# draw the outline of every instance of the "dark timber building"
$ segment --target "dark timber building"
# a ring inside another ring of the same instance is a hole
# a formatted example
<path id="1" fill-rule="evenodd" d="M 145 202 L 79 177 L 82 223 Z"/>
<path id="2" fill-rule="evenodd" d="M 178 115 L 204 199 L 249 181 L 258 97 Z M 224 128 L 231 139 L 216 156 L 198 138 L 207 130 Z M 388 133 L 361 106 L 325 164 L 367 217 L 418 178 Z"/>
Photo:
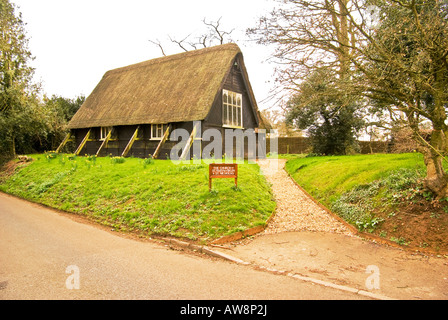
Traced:
<path id="1" fill-rule="evenodd" d="M 87 154 L 144 157 L 152 156 L 160 158 L 167 158 L 173 146 L 179 143 L 175 136 L 171 135 L 174 130 L 181 128 L 188 131 L 190 138 L 179 152 L 190 151 L 192 141 L 200 142 L 200 153 L 209 142 L 201 139 L 202 133 L 208 129 L 217 129 L 222 135 L 222 154 L 224 154 L 225 135 L 223 130 L 232 129 L 253 130 L 257 137 L 257 143 L 264 140 L 264 134 L 257 131 L 264 128 L 244 63 L 242 54 L 236 43 L 217 46 L 178 54 L 155 59 L 106 72 L 102 79 L 69 123 L 70 137 L 76 144 L 76 154 Z M 189 153 L 189 157 L 193 157 L 193 152 Z"/>

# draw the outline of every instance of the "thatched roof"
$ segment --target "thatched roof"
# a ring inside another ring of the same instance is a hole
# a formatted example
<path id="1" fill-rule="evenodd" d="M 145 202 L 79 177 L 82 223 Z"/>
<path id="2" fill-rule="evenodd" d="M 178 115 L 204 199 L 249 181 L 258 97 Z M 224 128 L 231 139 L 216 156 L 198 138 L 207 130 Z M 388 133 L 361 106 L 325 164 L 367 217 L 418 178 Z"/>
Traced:
<path id="1" fill-rule="evenodd" d="M 215 98 L 223 84 L 225 77 L 237 55 L 242 53 L 236 44 L 227 44 L 214 47 L 197 50 L 151 60 L 106 72 L 102 79 L 69 123 L 69 129 L 78 128 L 141 124 L 179 122 L 205 119 L 211 108 Z M 250 92 L 252 99 L 254 94 Z"/>

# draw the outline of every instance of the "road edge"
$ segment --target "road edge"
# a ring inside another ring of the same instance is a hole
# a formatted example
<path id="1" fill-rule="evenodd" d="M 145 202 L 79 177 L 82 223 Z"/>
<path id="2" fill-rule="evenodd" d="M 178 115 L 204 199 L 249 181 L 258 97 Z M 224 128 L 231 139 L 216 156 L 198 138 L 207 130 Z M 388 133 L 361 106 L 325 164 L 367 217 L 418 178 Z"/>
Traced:
<path id="1" fill-rule="evenodd" d="M 285 270 L 279 270 L 262 266 L 255 265 L 228 254 L 212 249 L 206 246 L 202 246 L 179 240 L 170 238 L 163 238 L 162 240 L 170 246 L 175 247 L 179 249 L 192 251 L 208 255 L 217 258 L 223 259 L 233 263 L 254 267 L 259 270 L 286 276 L 303 281 L 351 293 L 377 300 L 398 300 L 384 295 L 383 295 L 367 291 L 333 283 L 289 272 Z"/>

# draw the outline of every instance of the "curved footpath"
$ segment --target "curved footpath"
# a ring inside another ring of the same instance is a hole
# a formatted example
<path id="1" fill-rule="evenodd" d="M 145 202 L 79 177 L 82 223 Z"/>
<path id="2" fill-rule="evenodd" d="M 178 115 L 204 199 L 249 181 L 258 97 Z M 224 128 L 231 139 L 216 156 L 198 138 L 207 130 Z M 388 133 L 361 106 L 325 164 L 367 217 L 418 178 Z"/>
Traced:
<path id="1" fill-rule="evenodd" d="M 284 169 L 286 161 L 282 159 L 274 159 L 258 161 L 263 173 L 272 185 L 272 189 L 277 202 L 277 208 L 275 214 L 264 231 L 254 236 L 213 248 L 212 252 L 234 261 L 257 268 L 321 285 L 333 287 L 346 291 L 350 291 L 368 297 L 378 299 L 444 299 L 448 299 L 448 257 L 421 254 L 363 239 L 357 236 L 344 224 L 319 206 L 294 183 Z"/>

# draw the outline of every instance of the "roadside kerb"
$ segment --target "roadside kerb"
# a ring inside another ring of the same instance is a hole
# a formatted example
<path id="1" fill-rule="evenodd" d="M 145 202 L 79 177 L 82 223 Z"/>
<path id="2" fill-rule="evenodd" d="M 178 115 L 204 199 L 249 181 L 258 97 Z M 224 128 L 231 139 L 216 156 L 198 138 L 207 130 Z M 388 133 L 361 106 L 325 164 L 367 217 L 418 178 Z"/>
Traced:
<path id="1" fill-rule="evenodd" d="M 179 247 L 183 249 L 194 251 L 200 253 L 206 254 L 214 257 L 221 258 L 240 264 L 246 265 L 250 263 L 248 263 L 240 259 L 211 249 L 205 246 L 202 246 L 182 241 L 176 239 L 164 238 L 162 239 L 169 244 L 169 245 Z"/>
<path id="2" fill-rule="evenodd" d="M 258 266 L 221 252 L 211 249 L 206 246 L 202 246 L 178 240 L 177 239 L 163 238 L 162 240 L 169 244 L 168 245 L 177 247 L 185 250 L 189 250 L 212 256 L 212 257 L 224 259 L 242 265 L 252 266 L 260 270 L 276 274 L 287 276 L 296 279 L 335 289 L 344 291 L 374 299 L 381 300 L 396 300 L 396 299 L 363 290 L 337 284 L 293 273 L 283 270 L 279 270 L 262 266 Z"/>

